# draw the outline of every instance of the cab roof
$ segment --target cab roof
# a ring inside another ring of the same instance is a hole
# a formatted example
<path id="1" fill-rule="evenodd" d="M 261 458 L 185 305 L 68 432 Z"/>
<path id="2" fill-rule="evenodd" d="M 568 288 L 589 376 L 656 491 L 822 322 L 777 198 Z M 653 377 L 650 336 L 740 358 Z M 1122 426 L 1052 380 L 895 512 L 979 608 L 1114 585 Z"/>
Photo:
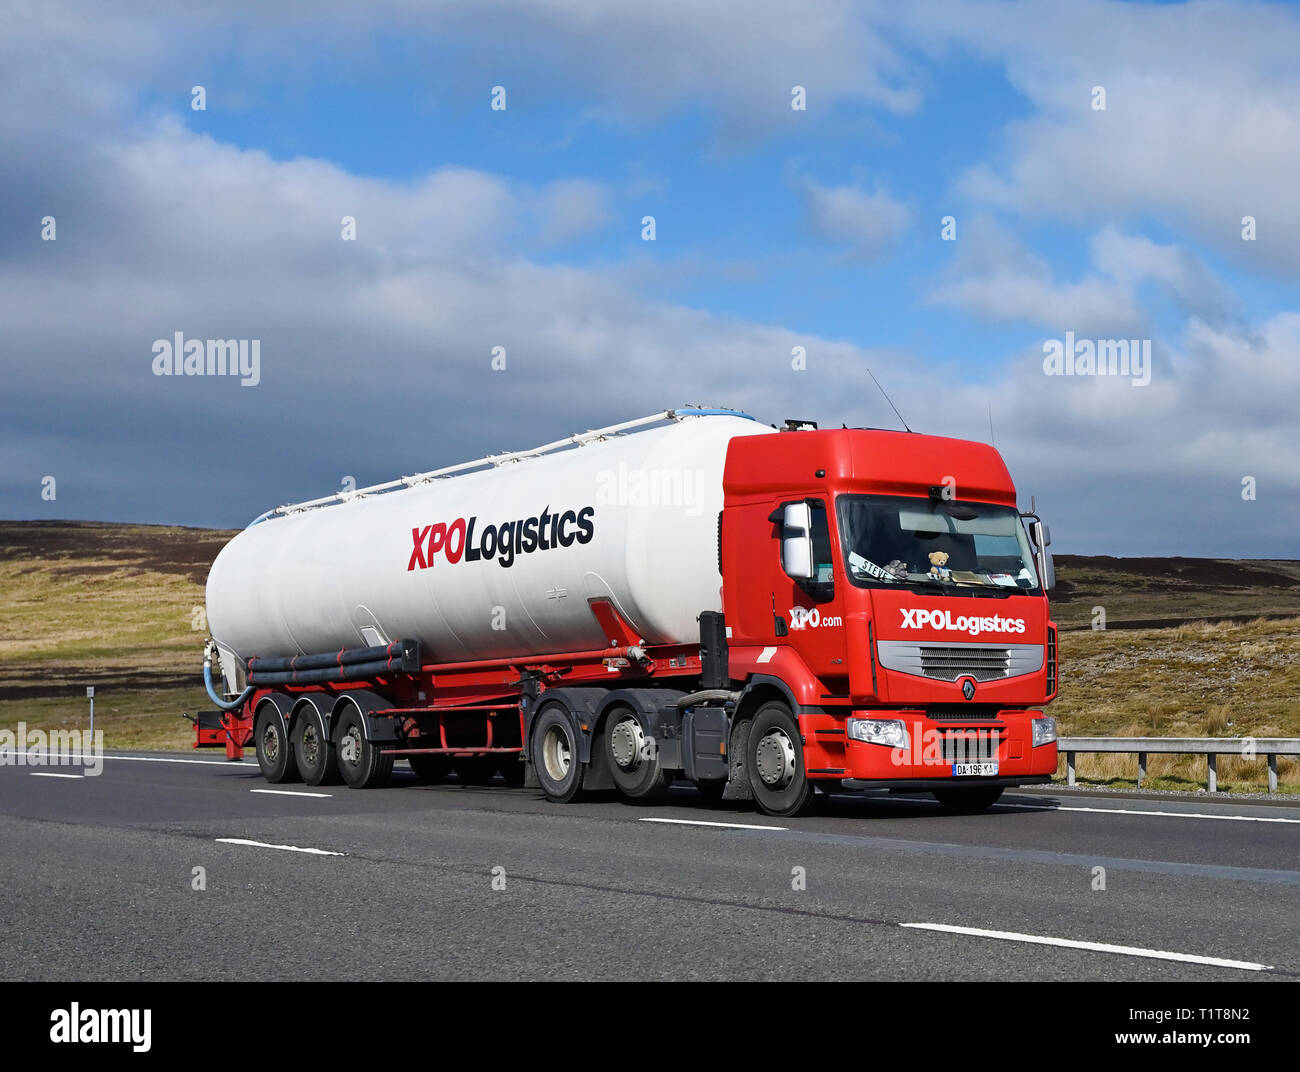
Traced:
<path id="1" fill-rule="evenodd" d="M 1016 506 L 1016 490 L 1001 455 L 989 444 L 938 436 L 878 429 L 791 430 L 769 435 L 738 437 L 730 441 L 724 473 L 724 491 L 729 503 L 824 487 L 836 493 L 927 496 L 931 488 L 955 482 L 953 498 Z"/>

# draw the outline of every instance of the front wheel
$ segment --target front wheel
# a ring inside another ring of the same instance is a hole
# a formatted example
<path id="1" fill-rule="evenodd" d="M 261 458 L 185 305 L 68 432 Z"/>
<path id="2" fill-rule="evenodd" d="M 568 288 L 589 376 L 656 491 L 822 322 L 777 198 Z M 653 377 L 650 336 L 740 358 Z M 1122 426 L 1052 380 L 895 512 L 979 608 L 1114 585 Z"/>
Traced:
<path id="1" fill-rule="evenodd" d="M 988 810 L 1003 795 L 1003 787 L 972 787 L 970 788 L 933 790 L 932 794 L 946 811 L 957 814 L 974 814 Z"/>
<path id="2" fill-rule="evenodd" d="M 806 777 L 799 729 L 788 707 L 780 701 L 773 701 L 760 708 L 753 720 L 746 744 L 746 764 L 749 782 L 756 802 L 764 813 L 776 816 L 796 816 L 809 809 L 813 796 L 813 787 Z"/>
<path id="3" fill-rule="evenodd" d="M 362 714 L 354 704 L 348 703 L 337 725 L 335 733 L 335 743 L 339 772 L 350 787 L 360 789 L 377 787 L 387 783 L 392 771 L 394 758 L 392 754 L 384 754 L 377 743 L 366 739 Z"/>

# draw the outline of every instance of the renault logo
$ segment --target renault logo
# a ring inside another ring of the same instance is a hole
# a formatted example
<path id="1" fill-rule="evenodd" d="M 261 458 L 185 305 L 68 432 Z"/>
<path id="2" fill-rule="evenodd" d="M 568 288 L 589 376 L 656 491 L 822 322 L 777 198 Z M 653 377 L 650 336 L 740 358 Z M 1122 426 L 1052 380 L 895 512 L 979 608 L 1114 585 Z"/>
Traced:
<path id="1" fill-rule="evenodd" d="M 975 694 L 976 689 L 974 681 L 970 678 L 965 678 L 962 684 L 962 691 L 963 695 L 967 701 L 971 701 Z"/>

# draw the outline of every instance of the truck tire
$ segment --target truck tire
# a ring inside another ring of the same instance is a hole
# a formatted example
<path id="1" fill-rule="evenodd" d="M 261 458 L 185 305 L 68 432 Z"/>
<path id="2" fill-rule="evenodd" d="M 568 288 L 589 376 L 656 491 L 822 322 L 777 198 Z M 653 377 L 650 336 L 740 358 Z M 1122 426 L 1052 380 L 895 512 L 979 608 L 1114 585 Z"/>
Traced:
<path id="1" fill-rule="evenodd" d="M 533 732 L 533 766 L 541 789 L 548 799 L 557 803 L 568 803 L 578 800 L 582 793 L 585 771 L 580 759 L 577 739 L 573 724 L 566 710 L 557 704 L 551 704 L 539 714 Z"/>
<path id="2" fill-rule="evenodd" d="M 256 756 L 263 776 L 268 783 L 279 784 L 297 781 L 299 776 L 290 742 L 281 719 L 271 703 L 265 703 L 260 707 L 255 720 L 254 740 Z"/>
<path id="3" fill-rule="evenodd" d="M 754 717 L 746 744 L 746 768 L 753 796 L 760 809 L 766 814 L 787 817 L 802 814 L 810 808 L 813 796 L 813 787 L 806 777 L 800 731 L 787 705 L 779 700 L 763 704 Z"/>
<path id="4" fill-rule="evenodd" d="M 409 765 L 417 780 L 423 784 L 440 784 L 445 781 L 451 769 L 451 762 L 445 754 L 423 753 L 407 757 Z"/>
<path id="5" fill-rule="evenodd" d="M 354 703 L 346 703 L 337 722 L 334 739 L 339 772 L 346 783 L 353 788 L 362 789 L 378 787 L 387 784 L 391 775 L 394 755 L 381 753 L 379 744 L 366 739 L 363 717 Z"/>
<path id="6" fill-rule="evenodd" d="M 671 781 L 671 775 L 661 768 L 658 752 L 650 745 L 640 718 L 630 707 L 616 707 L 607 715 L 601 740 L 608 768 L 617 789 L 628 799 L 653 799 L 664 795 Z"/>
<path id="7" fill-rule="evenodd" d="M 932 794 L 946 811 L 956 814 L 974 814 L 988 810 L 1003 794 L 1003 787 L 985 787 L 933 790 Z"/>
<path id="8" fill-rule="evenodd" d="M 299 775 L 304 783 L 313 786 L 336 784 L 340 779 L 334 746 L 325 732 L 317 712 L 310 709 L 304 709 L 299 713 L 292 731 L 293 753 Z"/>

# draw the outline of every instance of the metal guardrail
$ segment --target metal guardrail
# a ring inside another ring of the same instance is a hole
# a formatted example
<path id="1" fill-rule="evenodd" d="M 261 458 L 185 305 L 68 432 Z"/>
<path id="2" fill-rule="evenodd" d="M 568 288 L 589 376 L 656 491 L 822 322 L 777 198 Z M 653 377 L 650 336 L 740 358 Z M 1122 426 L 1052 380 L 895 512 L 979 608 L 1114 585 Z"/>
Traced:
<path id="1" fill-rule="evenodd" d="M 1147 773 L 1147 754 L 1163 754 L 1206 755 L 1208 766 L 1208 792 L 1217 793 L 1217 755 L 1234 755 L 1252 758 L 1265 755 L 1268 768 L 1268 793 L 1277 793 L 1277 759 L 1279 755 L 1300 757 L 1300 739 L 1273 738 L 1087 737 L 1071 737 L 1058 739 L 1058 751 L 1065 752 L 1067 759 L 1067 785 L 1076 785 L 1076 753 L 1103 753 L 1138 754 L 1138 785 L 1139 789 Z"/>

